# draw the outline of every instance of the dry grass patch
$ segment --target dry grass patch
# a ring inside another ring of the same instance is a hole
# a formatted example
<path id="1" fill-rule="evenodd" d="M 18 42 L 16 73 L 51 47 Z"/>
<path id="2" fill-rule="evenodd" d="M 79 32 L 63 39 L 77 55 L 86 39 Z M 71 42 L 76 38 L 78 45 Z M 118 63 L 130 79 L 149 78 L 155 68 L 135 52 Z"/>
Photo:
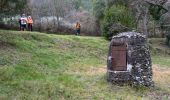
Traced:
<path id="1" fill-rule="evenodd" d="M 106 70 L 106 66 L 96 66 L 98 67 L 94 66 L 80 66 L 82 67 L 78 66 L 74 66 L 74 68 L 66 70 L 65 73 L 71 74 L 74 75 L 79 75 L 87 77 L 91 76 L 95 76 L 99 75 L 100 76 L 106 74 L 107 68 Z"/>
<path id="2" fill-rule="evenodd" d="M 170 93 L 170 68 L 164 67 L 159 66 L 161 65 L 153 65 L 153 79 L 156 85 L 157 85 L 164 88 L 165 89 Z"/>

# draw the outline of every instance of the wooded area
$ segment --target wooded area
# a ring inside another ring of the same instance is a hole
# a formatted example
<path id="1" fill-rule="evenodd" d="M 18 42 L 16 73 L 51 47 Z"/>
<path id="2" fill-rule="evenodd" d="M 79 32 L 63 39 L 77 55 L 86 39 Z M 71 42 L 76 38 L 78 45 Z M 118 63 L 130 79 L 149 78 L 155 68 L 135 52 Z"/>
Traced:
<path id="1" fill-rule="evenodd" d="M 170 17 L 170 0 L 0 0 L 0 100 L 170 100 Z"/>
<path id="2" fill-rule="evenodd" d="M 81 22 L 82 28 L 82 33 L 85 35 L 94 35 L 92 36 L 98 35 L 98 36 L 102 35 L 108 38 L 120 32 L 129 31 L 135 31 L 143 33 L 150 37 L 164 37 L 169 31 L 170 21 L 169 23 L 170 11 L 170 0 L 1 0 L 0 7 L 1 8 L 0 15 L 0 27 L 10 29 L 18 29 L 18 19 L 20 15 L 24 13 L 33 17 L 34 23 L 34 30 L 38 31 L 55 32 L 70 33 L 70 34 L 74 33 L 74 26 L 77 21 Z"/>

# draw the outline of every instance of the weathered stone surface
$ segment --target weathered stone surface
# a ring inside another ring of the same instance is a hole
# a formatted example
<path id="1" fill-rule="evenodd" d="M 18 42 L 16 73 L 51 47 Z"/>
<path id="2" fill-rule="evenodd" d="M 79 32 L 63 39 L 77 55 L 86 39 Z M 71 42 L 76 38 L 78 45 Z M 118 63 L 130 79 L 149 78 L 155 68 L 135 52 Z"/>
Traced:
<path id="1" fill-rule="evenodd" d="M 107 70 L 108 68 L 107 77 L 108 81 L 115 82 L 120 82 L 124 81 L 125 82 L 130 81 L 136 85 L 152 86 L 153 85 L 152 76 L 152 65 L 149 48 L 147 44 L 147 40 L 145 36 L 139 33 L 133 32 L 124 32 L 126 33 L 121 33 L 116 36 L 113 37 L 110 46 L 108 55 L 108 59 Z M 112 59 L 111 61 L 112 51 L 112 46 L 118 44 L 122 44 L 125 43 L 127 44 L 127 71 L 121 72 L 117 71 L 115 74 L 115 71 L 112 70 L 114 66 L 113 64 L 112 66 Z"/>
<path id="2" fill-rule="evenodd" d="M 109 28 L 109 32 L 111 33 L 120 32 L 126 31 L 130 30 L 126 27 L 120 24 L 117 24 L 116 23 L 112 24 L 113 25 Z"/>
<path id="3" fill-rule="evenodd" d="M 107 77 L 108 81 L 115 83 L 118 83 L 127 82 L 131 80 L 130 77 L 131 79 L 130 73 L 127 71 L 122 72 L 124 71 L 109 71 L 107 72 L 108 74 L 108 79 Z"/>

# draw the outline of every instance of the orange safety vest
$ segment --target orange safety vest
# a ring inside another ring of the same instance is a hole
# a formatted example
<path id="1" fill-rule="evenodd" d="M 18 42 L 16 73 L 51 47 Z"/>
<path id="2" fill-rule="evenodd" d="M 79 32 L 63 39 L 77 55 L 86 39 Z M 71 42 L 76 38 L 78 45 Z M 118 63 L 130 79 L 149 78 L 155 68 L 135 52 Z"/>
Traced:
<path id="1" fill-rule="evenodd" d="M 29 24 L 33 24 L 33 22 L 32 18 L 28 18 L 27 23 Z"/>
<path id="2" fill-rule="evenodd" d="M 81 26 L 78 22 L 76 25 L 76 29 L 80 29 L 81 27 Z"/>

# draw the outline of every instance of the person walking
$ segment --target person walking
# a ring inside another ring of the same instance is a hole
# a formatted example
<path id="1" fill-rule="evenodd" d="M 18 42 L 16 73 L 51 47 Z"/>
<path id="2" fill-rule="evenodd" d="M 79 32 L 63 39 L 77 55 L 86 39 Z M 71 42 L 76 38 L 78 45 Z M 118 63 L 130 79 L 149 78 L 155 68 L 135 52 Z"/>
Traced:
<path id="1" fill-rule="evenodd" d="M 28 31 L 33 31 L 33 20 L 31 16 L 28 16 L 27 22 L 28 26 Z"/>
<path id="2" fill-rule="evenodd" d="M 26 30 L 27 20 L 26 16 L 24 15 L 26 14 L 22 14 L 22 17 L 20 18 L 21 24 L 21 30 L 24 31 Z"/>
<path id="3" fill-rule="evenodd" d="M 76 24 L 76 35 L 80 35 L 81 24 L 78 22 Z"/>

